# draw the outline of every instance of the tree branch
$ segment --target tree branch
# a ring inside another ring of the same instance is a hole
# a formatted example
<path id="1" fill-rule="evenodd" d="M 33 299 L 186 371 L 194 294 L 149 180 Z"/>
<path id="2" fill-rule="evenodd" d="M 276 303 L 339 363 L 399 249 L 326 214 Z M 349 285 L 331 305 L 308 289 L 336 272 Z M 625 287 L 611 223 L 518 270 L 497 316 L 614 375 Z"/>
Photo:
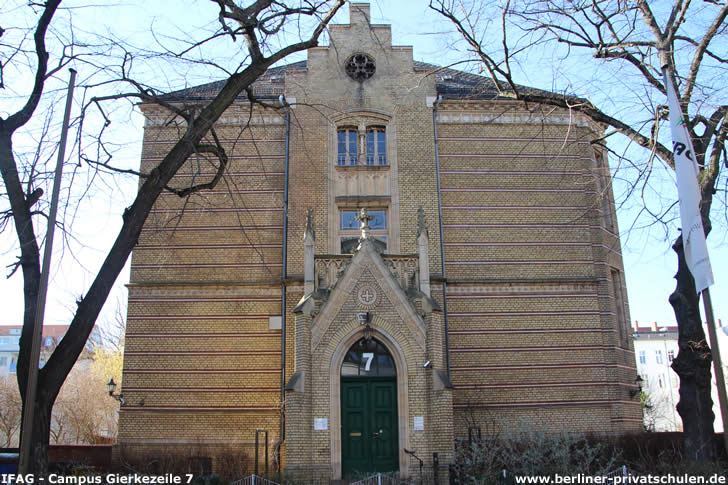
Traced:
<path id="1" fill-rule="evenodd" d="M 19 111 L 7 118 L 6 123 L 8 132 L 13 132 L 28 122 L 37 107 L 43 92 L 47 73 L 49 55 L 46 49 L 46 44 L 45 35 L 52 19 L 62 0 L 48 0 L 44 5 L 44 9 L 34 34 L 34 38 L 36 50 L 37 62 L 34 84 L 31 92 L 25 104 Z"/>

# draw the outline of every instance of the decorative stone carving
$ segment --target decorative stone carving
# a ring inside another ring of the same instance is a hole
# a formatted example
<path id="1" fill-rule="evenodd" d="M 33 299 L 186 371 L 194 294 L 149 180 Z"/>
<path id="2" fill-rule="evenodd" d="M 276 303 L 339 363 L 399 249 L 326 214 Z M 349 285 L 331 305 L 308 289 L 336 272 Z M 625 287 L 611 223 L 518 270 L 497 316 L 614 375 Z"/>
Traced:
<path id="1" fill-rule="evenodd" d="M 331 289 L 335 287 L 338 280 L 345 270 L 351 259 L 350 255 L 343 255 L 337 256 L 316 257 L 315 267 L 317 286 L 317 288 Z"/>
<path id="2" fill-rule="evenodd" d="M 358 301 L 363 309 L 371 309 L 377 306 L 379 296 L 377 290 L 373 285 L 367 283 L 363 283 L 358 289 L 357 293 Z"/>
<path id="3" fill-rule="evenodd" d="M 331 289 L 335 288 L 338 281 L 345 271 L 351 261 L 351 255 L 337 255 L 315 256 L 315 280 L 317 289 Z M 419 290 L 419 264 L 418 257 L 412 256 L 383 255 L 384 262 L 401 287 L 404 291 L 411 289 Z"/>
<path id="4" fill-rule="evenodd" d="M 418 258 L 414 256 L 385 256 L 384 260 L 390 271 L 403 289 L 406 290 L 412 286 L 410 283 L 412 281 L 419 282 Z M 417 284 L 414 289 L 419 289 Z"/>
<path id="5" fill-rule="evenodd" d="M 345 64 L 345 68 L 347 75 L 353 79 L 360 82 L 368 79 L 372 77 L 376 70 L 375 60 L 367 54 L 359 53 L 350 57 Z"/>

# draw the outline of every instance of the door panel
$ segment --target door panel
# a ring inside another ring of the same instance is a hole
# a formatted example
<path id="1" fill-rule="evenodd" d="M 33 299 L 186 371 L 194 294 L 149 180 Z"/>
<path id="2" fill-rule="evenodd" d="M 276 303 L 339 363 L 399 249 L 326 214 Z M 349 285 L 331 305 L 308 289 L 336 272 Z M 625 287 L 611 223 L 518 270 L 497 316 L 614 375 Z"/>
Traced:
<path id="1" fill-rule="evenodd" d="M 341 410 L 342 420 L 342 471 L 344 478 L 369 473 L 394 471 L 398 470 L 398 449 L 396 381 L 391 378 L 374 378 L 358 377 L 356 378 L 342 378 L 341 385 L 342 406 Z"/>
<path id="2" fill-rule="evenodd" d="M 370 386 L 373 406 L 371 410 L 373 429 L 373 453 L 372 458 L 375 471 L 390 471 L 396 468 L 396 461 L 392 461 L 396 456 L 397 443 L 392 440 L 396 433 L 396 411 L 395 387 L 394 382 L 372 382 Z"/>
<path id="3" fill-rule="evenodd" d="M 367 382 L 354 382 L 342 383 L 342 457 L 347 457 L 346 465 L 353 470 L 364 470 L 368 465 L 367 414 L 368 412 L 365 399 L 367 392 Z"/>

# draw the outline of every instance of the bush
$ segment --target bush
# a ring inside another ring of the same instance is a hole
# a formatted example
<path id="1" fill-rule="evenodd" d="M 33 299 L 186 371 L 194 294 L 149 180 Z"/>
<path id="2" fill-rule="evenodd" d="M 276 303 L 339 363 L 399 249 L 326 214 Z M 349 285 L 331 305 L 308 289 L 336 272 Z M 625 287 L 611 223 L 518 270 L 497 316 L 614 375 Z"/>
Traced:
<path id="1" fill-rule="evenodd" d="M 125 469 L 131 472 L 156 475 L 170 473 L 179 475 L 191 473 L 195 476 L 195 484 L 214 485 L 231 481 L 242 477 L 251 473 L 250 469 L 251 461 L 249 455 L 239 449 L 231 446 L 219 446 L 198 444 L 190 446 L 168 446 L 161 449 L 155 448 L 153 454 L 137 449 L 123 453 L 122 462 Z"/>
<path id="2" fill-rule="evenodd" d="M 616 443 L 618 448 L 622 450 L 623 460 L 633 474 L 641 474 L 666 475 L 687 474 L 697 476 L 711 476 L 715 474 L 728 474 L 728 464 L 725 454 L 720 461 L 713 462 L 694 462 L 684 458 L 683 449 L 683 434 L 676 432 L 661 432 L 659 433 L 642 433 L 626 435 L 617 439 Z M 716 448 L 722 451 L 722 441 L 720 435 L 716 435 Z"/>
<path id="3" fill-rule="evenodd" d="M 456 458 L 455 471 L 463 483 L 490 483 L 502 478 L 504 469 L 510 475 L 572 475 L 576 472 L 589 475 L 603 475 L 619 466 L 619 454 L 613 445 L 591 439 L 583 435 L 562 433 L 556 434 L 523 429 L 525 430 L 507 437 L 487 437 L 483 439 L 463 440 L 456 441 Z"/>
<path id="4" fill-rule="evenodd" d="M 725 460 L 713 462 L 694 462 L 684 459 L 682 449 L 682 433 L 642 433 L 613 438 L 529 430 L 524 426 L 522 432 L 503 437 L 491 433 L 482 439 L 461 439 L 456 442 L 456 460 L 454 471 L 462 484 L 512 483 L 512 476 L 540 475 L 544 476 L 584 474 L 594 476 L 605 475 L 625 464 L 630 473 L 636 475 L 676 475 L 711 476 L 728 474 L 728 464 Z M 510 479 L 504 480 L 504 469 Z"/>

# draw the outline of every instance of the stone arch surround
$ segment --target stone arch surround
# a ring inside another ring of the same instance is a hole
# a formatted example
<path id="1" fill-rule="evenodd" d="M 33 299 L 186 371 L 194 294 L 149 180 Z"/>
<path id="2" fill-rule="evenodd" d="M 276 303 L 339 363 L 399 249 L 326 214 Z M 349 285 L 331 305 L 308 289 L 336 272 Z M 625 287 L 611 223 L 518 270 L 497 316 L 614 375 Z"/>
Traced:
<path id="1" fill-rule="evenodd" d="M 342 472 L 341 416 L 340 393 L 341 381 L 340 372 L 346 353 L 357 341 L 363 337 L 363 328 L 354 320 L 356 327 L 348 331 L 339 342 L 332 354 L 326 356 L 330 362 L 329 373 L 329 406 L 331 465 L 334 479 L 340 479 Z M 390 333 L 380 327 L 376 327 L 375 338 L 384 345 L 394 360 L 397 373 L 396 383 L 397 389 L 398 434 L 399 464 L 400 476 L 407 477 L 407 464 L 406 455 L 403 450 L 410 447 L 409 442 L 409 395 L 408 362 L 401 345 Z"/>

